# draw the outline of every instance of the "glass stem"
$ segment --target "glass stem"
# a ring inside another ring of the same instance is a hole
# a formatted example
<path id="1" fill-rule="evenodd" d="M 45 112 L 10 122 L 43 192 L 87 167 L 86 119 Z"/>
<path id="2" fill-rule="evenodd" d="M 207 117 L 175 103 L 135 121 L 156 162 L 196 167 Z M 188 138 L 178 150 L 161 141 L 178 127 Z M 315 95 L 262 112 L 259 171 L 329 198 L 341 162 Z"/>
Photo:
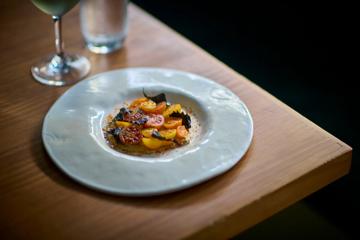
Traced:
<path id="1" fill-rule="evenodd" d="M 65 71 L 66 67 L 64 55 L 63 46 L 62 36 L 61 25 L 61 16 L 53 16 L 54 27 L 55 37 L 55 41 L 56 55 L 52 58 L 51 63 L 51 67 L 53 71 Z"/>
<path id="2" fill-rule="evenodd" d="M 59 57 L 63 57 L 63 47 L 62 36 L 61 21 L 61 17 L 59 16 L 53 16 L 54 25 L 55 35 L 55 41 L 56 53 Z"/>

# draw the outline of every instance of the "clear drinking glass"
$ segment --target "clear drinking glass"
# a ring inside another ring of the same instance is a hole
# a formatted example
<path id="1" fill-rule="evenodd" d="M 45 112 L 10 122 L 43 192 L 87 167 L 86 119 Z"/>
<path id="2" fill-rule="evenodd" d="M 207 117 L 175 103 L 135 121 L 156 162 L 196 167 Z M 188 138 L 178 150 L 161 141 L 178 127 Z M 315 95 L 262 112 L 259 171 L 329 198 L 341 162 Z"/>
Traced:
<path id="1" fill-rule="evenodd" d="M 32 0 L 32 3 L 42 11 L 52 16 L 55 30 L 55 41 L 56 53 L 32 66 L 31 71 L 34 78 L 41 83 L 54 86 L 61 86 L 75 82 L 85 77 L 90 72 L 90 63 L 86 57 L 75 54 L 64 54 L 61 28 L 61 17 L 78 3 L 80 0 Z"/>
<path id="2" fill-rule="evenodd" d="M 81 29 L 87 46 L 90 51 L 103 54 L 112 52 L 122 47 L 126 36 L 128 27 L 127 10 L 128 0 L 80 0 L 80 17 Z"/>

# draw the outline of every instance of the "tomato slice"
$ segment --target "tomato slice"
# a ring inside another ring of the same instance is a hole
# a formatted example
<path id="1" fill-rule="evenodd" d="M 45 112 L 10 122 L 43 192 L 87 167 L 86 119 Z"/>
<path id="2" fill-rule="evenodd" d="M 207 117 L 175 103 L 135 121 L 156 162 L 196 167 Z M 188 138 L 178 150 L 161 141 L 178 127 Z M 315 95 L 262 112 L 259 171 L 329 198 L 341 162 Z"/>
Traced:
<path id="1" fill-rule="evenodd" d="M 171 139 L 175 138 L 177 130 L 175 129 L 169 129 L 167 130 L 160 130 L 159 133 L 161 136 L 168 140 Z"/>
<path id="2" fill-rule="evenodd" d="M 161 102 L 158 104 L 150 100 L 149 101 L 142 103 L 140 107 L 144 112 L 148 113 L 157 114 L 161 114 L 166 108 L 166 102 Z"/>
<path id="3" fill-rule="evenodd" d="M 144 146 L 150 149 L 154 149 L 153 150 L 160 148 L 160 147 L 165 146 L 171 145 L 174 143 L 170 141 L 165 141 L 153 138 L 142 138 L 142 142 Z"/>
<path id="4" fill-rule="evenodd" d="M 164 126 L 165 128 L 170 129 L 176 129 L 177 127 L 182 125 L 182 119 L 180 118 L 169 118 L 165 121 Z"/>
<path id="5" fill-rule="evenodd" d="M 156 114 L 158 115 L 150 115 L 149 118 L 145 124 L 145 127 L 157 128 L 158 130 L 164 123 L 164 117 L 162 115 Z"/>
<path id="6" fill-rule="evenodd" d="M 162 141 L 157 139 L 151 138 L 142 138 L 142 142 L 144 145 L 146 147 L 150 149 L 157 149 L 161 147 L 162 145 Z"/>
<path id="7" fill-rule="evenodd" d="M 154 108 L 156 109 L 151 110 L 150 113 L 157 114 L 162 114 L 163 112 L 166 108 L 166 102 L 161 102 Z"/>
<path id="8" fill-rule="evenodd" d="M 157 129 L 155 128 L 145 128 L 147 129 L 143 129 L 141 132 L 144 137 L 146 137 L 150 138 L 152 135 L 153 131 L 157 131 Z"/>
<path id="9" fill-rule="evenodd" d="M 148 113 L 156 108 L 156 103 L 150 100 L 147 101 L 142 103 L 141 103 L 140 108 L 142 111 L 143 109 L 143 111 Z"/>
<path id="10" fill-rule="evenodd" d="M 144 97 L 145 98 L 138 98 L 134 100 L 133 101 L 130 105 L 129 108 L 133 110 L 139 108 L 141 104 L 148 101 L 148 99 Z"/>
<path id="11" fill-rule="evenodd" d="M 184 127 L 186 126 L 180 125 L 182 126 L 178 126 L 176 130 L 176 136 L 179 138 L 186 138 L 188 134 L 188 130 Z"/>
<path id="12" fill-rule="evenodd" d="M 181 108 L 182 109 L 180 104 L 172 104 L 174 105 L 170 105 L 163 113 L 164 118 L 165 117 L 169 117 L 173 112 L 181 112 Z"/>
<path id="13" fill-rule="evenodd" d="M 131 123 L 124 121 L 117 121 L 114 123 L 118 126 L 116 127 L 128 127 L 132 125 Z"/>

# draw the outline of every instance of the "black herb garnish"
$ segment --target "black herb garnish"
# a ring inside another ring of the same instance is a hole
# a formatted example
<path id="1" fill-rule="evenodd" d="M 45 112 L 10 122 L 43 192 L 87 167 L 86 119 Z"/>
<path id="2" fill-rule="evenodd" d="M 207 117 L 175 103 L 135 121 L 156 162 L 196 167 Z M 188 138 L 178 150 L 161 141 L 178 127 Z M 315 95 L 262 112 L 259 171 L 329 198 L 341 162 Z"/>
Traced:
<path id="1" fill-rule="evenodd" d="M 166 138 L 163 137 L 163 135 L 162 137 L 158 131 L 153 131 L 151 135 L 153 137 L 161 140 L 165 140 Z"/>
<path id="2" fill-rule="evenodd" d="M 170 114 L 170 117 L 174 117 L 181 118 L 183 121 L 183 123 L 186 129 L 192 128 L 191 127 L 191 119 L 189 115 L 182 112 L 181 113 L 179 112 L 172 112 L 174 113 Z"/>
<path id="3" fill-rule="evenodd" d="M 118 143 L 119 141 L 119 136 L 122 130 L 122 128 L 114 128 L 112 129 L 108 130 L 110 131 L 106 131 L 113 136 Z"/>
<path id="4" fill-rule="evenodd" d="M 117 121 L 123 121 L 125 115 L 130 113 L 132 112 L 128 109 L 123 107 L 123 108 L 120 109 L 119 113 L 115 116 L 114 120 Z"/>
<path id="5" fill-rule="evenodd" d="M 147 95 L 144 90 L 143 88 L 143 95 L 147 98 L 151 100 L 156 103 L 165 102 L 167 102 L 166 97 L 164 93 L 161 93 L 155 96 L 151 96 L 153 97 Z"/>
<path id="6" fill-rule="evenodd" d="M 145 117 L 144 117 L 140 119 L 135 121 L 132 121 L 132 123 L 138 125 L 142 125 L 146 123 L 148 119 Z"/>

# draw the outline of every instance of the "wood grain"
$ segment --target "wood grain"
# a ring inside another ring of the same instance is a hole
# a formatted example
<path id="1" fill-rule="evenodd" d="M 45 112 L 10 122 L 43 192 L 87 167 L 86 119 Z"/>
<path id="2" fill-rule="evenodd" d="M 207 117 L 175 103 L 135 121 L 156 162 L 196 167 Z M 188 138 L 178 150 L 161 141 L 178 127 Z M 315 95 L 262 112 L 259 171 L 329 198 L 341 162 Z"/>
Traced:
<path id="1" fill-rule="evenodd" d="M 84 48 L 79 28 L 78 7 L 64 17 L 64 36 L 66 50 L 79 52 L 89 57 L 92 64 L 91 75 L 108 70 L 120 68 L 146 66 L 172 68 L 196 73 L 214 80 L 232 89 L 248 106 L 253 116 L 255 129 L 252 145 L 243 160 L 227 173 L 205 183 L 187 190 L 163 196 L 147 198 L 116 197 L 92 191 L 72 181 L 55 167 L 44 150 L 40 137 L 43 118 L 51 105 L 69 87 L 51 88 L 39 84 L 30 77 L 30 66 L 41 57 L 53 52 L 53 32 L 50 18 L 31 5 L 30 1 L 8 0 L 0 2 L 0 79 L 0 127 L 2 135 L 0 139 L 0 239 L 215 239 L 228 238 L 250 227 L 346 174 L 350 168 L 352 148 L 312 123 L 272 96 L 135 6 L 130 6 L 130 30 L 125 47 L 121 51 L 105 56 L 92 54 Z"/>

